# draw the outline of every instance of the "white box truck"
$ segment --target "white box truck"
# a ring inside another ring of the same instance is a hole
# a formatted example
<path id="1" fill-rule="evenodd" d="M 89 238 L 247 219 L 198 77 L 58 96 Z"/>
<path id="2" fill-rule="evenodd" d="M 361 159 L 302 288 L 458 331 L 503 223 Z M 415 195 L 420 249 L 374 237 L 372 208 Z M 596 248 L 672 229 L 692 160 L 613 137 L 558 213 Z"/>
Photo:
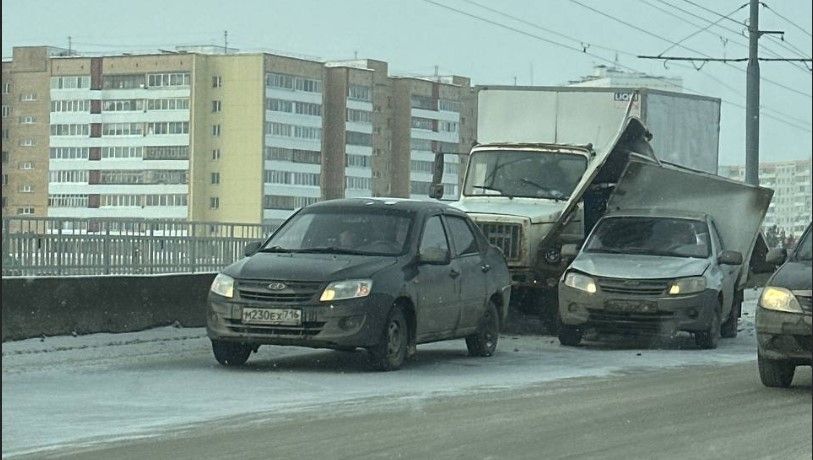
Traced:
<path id="1" fill-rule="evenodd" d="M 560 87 L 478 86 L 477 144 L 471 149 L 460 198 L 453 205 L 470 214 L 492 243 L 502 248 L 512 274 L 514 308 L 524 312 L 540 314 L 551 330 L 555 332 L 557 303 L 556 294 L 558 279 L 568 265 L 560 253 L 562 244 L 581 242 L 606 209 L 607 201 L 632 153 L 713 174 L 717 174 L 720 99 L 649 89 Z M 442 157 L 440 153 L 436 160 L 435 178 L 442 177 Z M 432 198 L 442 198 L 442 187 L 435 185 L 432 191 Z"/>

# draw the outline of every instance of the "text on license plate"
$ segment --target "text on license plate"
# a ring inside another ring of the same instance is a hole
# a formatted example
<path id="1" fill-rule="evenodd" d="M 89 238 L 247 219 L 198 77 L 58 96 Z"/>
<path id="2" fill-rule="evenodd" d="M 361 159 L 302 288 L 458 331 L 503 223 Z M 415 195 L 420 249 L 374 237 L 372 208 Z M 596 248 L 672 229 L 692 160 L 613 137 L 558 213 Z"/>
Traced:
<path id="1" fill-rule="evenodd" d="M 657 312 L 657 306 L 654 302 L 642 301 L 609 300 L 605 302 L 605 309 L 618 312 L 640 312 L 642 313 Z"/>
<path id="2" fill-rule="evenodd" d="M 259 324 L 290 325 L 297 325 L 301 324 L 301 310 L 297 309 L 281 309 L 259 308 L 243 308 L 242 319 L 242 323 Z"/>

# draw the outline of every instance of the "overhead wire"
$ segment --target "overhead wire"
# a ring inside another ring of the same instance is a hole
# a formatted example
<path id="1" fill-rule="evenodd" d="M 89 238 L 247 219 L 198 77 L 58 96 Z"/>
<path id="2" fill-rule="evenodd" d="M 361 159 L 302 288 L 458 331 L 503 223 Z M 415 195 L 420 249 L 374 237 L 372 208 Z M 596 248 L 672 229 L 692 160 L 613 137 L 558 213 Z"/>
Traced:
<path id="1" fill-rule="evenodd" d="M 639 31 L 647 35 L 669 43 L 675 42 L 652 32 L 642 28 L 602 11 L 585 4 L 577 0 L 568 0 L 571 2 L 596 13 Z M 773 85 L 794 93 L 813 99 L 813 95 L 772 80 L 763 77 L 762 80 Z M 712 57 L 702 52 L 688 47 L 684 45 L 677 45 L 682 48 L 706 58 Z M 727 62 L 722 62 L 725 65 L 745 73 L 746 70 Z"/>
<path id="2" fill-rule="evenodd" d="M 585 49 L 581 49 L 554 41 L 509 25 L 505 24 L 456 8 L 438 2 L 434 0 L 422 0 L 425 2 L 444 9 L 505 29 L 548 43 L 573 51 L 590 56 L 605 62 L 610 63 L 635 72 L 642 73 L 640 70 L 610 60 L 594 53 L 589 52 Z M 790 122 L 785 118 L 780 117 L 766 113 L 765 117 L 786 125 L 795 128 L 809 132 L 813 131 L 810 127 L 800 125 Z M 743 105 L 721 98 L 722 102 L 742 109 L 746 108 Z M 700 94 L 697 90 L 683 86 L 688 91 L 696 94 Z M 506 17 L 510 17 L 513 19 L 523 21 L 506 13 L 500 13 Z M 569 36 L 570 40 L 580 41 Z M 477 3 L 470 0 L 466 0 L 472 3 Z M 733 90 L 729 85 L 724 85 Z M 633 56 L 632 53 L 624 53 Z M 715 78 L 718 82 L 723 83 Z"/>

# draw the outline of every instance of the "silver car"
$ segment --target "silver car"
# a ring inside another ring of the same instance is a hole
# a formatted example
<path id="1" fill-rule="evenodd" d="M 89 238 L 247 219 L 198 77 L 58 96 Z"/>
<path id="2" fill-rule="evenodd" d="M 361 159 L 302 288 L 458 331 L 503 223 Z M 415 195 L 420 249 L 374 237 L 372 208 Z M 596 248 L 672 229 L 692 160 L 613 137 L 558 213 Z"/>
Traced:
<path id="1" fill-rule="evenodd" d="M 655 335 L 672 335 L 678 331 L 693 332 L 698 348 L 716 348 L 720 337 L 736 337 L 743 292 L 736 288 L 743 261 L 741 252 L 727 250 L 710 215 L 681 211 L 664 211 L 642 210 L 617 212 L 606 215 L 597 223 L 581 250 L 561 278 L 559 284 L 560 344 L 572 346 L 580 343 L 584 330 L 593 329 L 603 332 L 630 332 Z M 574 254 L 577 248 L 565 246 L 563 255 Z"/>

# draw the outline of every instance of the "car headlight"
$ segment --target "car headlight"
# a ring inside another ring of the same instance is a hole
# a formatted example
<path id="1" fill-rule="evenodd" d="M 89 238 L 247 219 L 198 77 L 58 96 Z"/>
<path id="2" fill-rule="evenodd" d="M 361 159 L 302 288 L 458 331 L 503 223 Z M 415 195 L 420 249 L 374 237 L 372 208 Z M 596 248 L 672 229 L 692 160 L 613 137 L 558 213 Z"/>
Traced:
<path id="1" fill-rule="evenodd" d="M 579 273 L 573 272 L 569 272 L 565 277 L 565 285 L 579 290 L 587 292 L 592 294 L 597 292 L 597 286 L 595 282 L 591 277 Z"/>
<path id="2" fill-rule="evenodd" d="M 668 294 L 673 295 L 688 294 L 701 292 L 706 289 L 706 280 L 702 277 L 689 277 L 687 278 L 683 278 L 672 281 L 669 285 Z"/>
<path id="3" fill-rule="evenodd" d="M 370 294 L 372 287 L 372 280 L 368 279 L 363 279 L 359 280 L 349 280 L 333 282 L 326 287 L 321 296 L 319 301 L 330 301 L 365 297 Z"/>
<path id="4" fill-rule="evenodd" d="M 758 303 L 760 307 L 770 310 L 798 313 L 802 313 L 803 312 L 798 301 L 791 291 L 784 288 L 776 287 L 767 287 L 763 290 Z"/>
<path id="5" fill-rule="evenodd" d="M 227 275 L 221 273 L 216 276 L 212 283 L 210 290 L 214 293 L 228 298 L 232 298 L 234 294 L 234 279 Z"/>

